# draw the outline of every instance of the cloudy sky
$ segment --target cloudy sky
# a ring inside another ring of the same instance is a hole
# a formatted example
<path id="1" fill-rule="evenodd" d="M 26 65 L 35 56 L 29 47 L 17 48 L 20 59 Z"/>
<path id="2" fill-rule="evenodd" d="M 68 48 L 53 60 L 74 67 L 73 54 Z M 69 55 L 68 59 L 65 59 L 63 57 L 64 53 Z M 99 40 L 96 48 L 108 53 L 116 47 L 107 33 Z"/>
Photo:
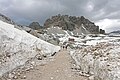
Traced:
<path id="1" fill-rule="evenodd" d="M 39 21 L 42 26 L 46 19 L 53 15 L 61 14 L 65 14 L 77 16 L 84 16 L 90 20 L 96 23 L 96 25 L 99 25 L 100 27 L 100 28 L 104 29 L 108 32 L 112 31 L 113 30 L 120 30 L 120 0 L 0 0 L 0 13 L 4 14 L 11 18 L 12 19 L 16 22 L 20 24 L 27 25 L 33 21 Z"/>

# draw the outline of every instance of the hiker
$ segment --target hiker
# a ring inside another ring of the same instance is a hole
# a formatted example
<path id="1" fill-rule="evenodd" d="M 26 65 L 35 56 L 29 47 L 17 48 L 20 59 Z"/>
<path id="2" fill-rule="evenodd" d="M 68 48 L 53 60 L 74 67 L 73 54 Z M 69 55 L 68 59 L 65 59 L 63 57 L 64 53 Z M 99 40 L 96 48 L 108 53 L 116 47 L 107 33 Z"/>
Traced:
<path id="1" fill-rule="evenodd" d="M 66 50 L 67 50 L 68 45 L 65 46 Z"/>
<path id="2" fill-rule="evenodd" d="M 65 48 L 64 44 L 63 46 L 63 50 Z"/>

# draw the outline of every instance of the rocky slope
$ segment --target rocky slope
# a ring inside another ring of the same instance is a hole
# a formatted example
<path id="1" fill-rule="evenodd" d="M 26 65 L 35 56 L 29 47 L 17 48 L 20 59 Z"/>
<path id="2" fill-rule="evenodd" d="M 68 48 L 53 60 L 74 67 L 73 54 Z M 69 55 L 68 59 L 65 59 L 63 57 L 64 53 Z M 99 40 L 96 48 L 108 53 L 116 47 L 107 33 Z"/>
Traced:
<path id="1" fill-rule="evenodd" d="M 52 26 L 58 26 L 65 30 L 73 31 L 77 29 L 81 29 L 78 31 L 82 31 L 84 33 L 89 33 L 87 32 L 92 33 L 100 33 L 99 28 L 99 26 L 97 26 L 92 22 L 82 16 L 81 17 L 71 16 L 66 15 L 62 15 L 58 14 L 60 15 L 53 16 L 45 21 L 44 26 L 44 27 L 48 28 Z M 85 27 L 82 27 L 83 26 Z"/>
<path id="2" fill-rule="evenodd" d="M 15 24 L 15 22 L 11 20 L 11 19 L 0 13 L 0 20 L 1 20 L 7 23 L 11 24 Z"/>

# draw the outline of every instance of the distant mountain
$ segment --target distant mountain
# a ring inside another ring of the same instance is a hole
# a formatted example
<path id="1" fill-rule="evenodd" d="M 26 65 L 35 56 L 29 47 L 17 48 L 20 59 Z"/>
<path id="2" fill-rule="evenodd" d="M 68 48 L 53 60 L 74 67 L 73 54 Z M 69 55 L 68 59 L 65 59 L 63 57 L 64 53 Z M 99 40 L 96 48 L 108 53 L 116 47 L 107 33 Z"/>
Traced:
<path id="1" fill-rule="evenodd" d="M 80 17 L 73 16 L 63 15 L 57 14 L 59 15 L 53 16 L 45 21 L 44 26 L 46 28 L 48 28 L 54 26 L 54 27 L 57 26 L 63 29 L 63 30 L 76 31 L 74 32 L 78 31 L 80 34 L 83 33 L 93 33 L 97 34 L 100 33 L 99 26 L 97 26 L 92 22 L 82 16 Z M 102 33 L 105 33 L 104 29 L 103 31 L 102 29 Z"/>
<path id="2" fill-rule="evenodd" d="M 0 20 L 10 24 L 15 24 L 14 20 L 13 22 L 9 17 L 7 17 L 4 15 L 0 13 Z"/>
<path id="3" fill-rule="evenodd" d="M 109 33 L 109 36 L 118 36 L 119 38 L 120 34 L 120 30 L 116 31 L 114 31 Z"/>
<path id="4" fill-rule="evenodd" d="M 37 22 L 33 22 L 28 26 L 32 29 L 37 30 L 42 28 L 44 27 L 40 26 L 41 25 Z"/>
<path id="5" fill-rule="evenodd" d="M 120 34 L 120 30 L 111 32 L 109 33 L 115 33 Z"/>

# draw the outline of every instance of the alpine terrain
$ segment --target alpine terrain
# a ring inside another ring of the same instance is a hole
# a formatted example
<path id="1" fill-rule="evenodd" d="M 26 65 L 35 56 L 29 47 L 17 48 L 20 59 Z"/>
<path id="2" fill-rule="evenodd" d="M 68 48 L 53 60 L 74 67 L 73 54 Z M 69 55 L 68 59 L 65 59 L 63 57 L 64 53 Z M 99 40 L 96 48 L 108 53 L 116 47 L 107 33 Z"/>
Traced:
<path id="1" fill-rule="evenodd" d="M 106 33 L 105 30 L 102 29 L 98 26 L 83 16 L 78 17 L 74 16 L 64 15 L 59 14 L 51 17 L 46 20 L 43 26 L 40 25 L 39 22 L 33 21 L 30 25 L 26 26 L 19 25 L 13 21 L 9 18 L 1 14 L 0 15 L 0 80 L 120 80 L 120 31 L 115 31 L 110 33 Z"/>

